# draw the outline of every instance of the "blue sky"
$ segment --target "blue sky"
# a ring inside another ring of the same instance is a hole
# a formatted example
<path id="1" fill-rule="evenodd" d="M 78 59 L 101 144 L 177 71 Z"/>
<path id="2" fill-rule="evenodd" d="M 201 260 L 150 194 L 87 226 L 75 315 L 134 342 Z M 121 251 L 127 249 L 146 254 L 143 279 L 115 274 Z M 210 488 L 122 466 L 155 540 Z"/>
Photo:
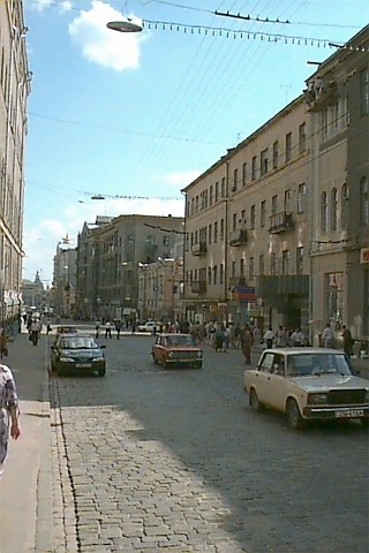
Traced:
<path id="1" fill-rule="evenodd" d="M 369 22 L 369 0 L 136 0 L 107 2 L 82 0 L 24 0 L 29 63 L 33 75 L 29 103 L 29 130 L 26 149 L 26 185 L 24 239 L 24 277 L 33 280 L 37 269 L 46 285 L 52 281 L 52 260 L 58 242 L 68 233 L 73 247 L 84 221 L 93 222 L 98 214 L 114 215 L 132 213 L 183 215 L 184 208 L 180 190 L 219 159 L 230 148 L 240 142 L 302 92 L 305 81 L 315 68 L 306 61 L 323 61 L 336 50 L 324 45 L 324 39 L 341 45 Z M 105 23 L 127 17 L 144 21 L 144 30 L 140 33 L 123 34 L 107 29 Z M 250 20 L 216 15 L 215 11 L 250 16 Z M 105 201 L 91 200 L 94 194 L 104 194 Z M 161 22 L 177 23 L 171 29 Z M 307 41 L 291 37 L 315 39 Z"/>

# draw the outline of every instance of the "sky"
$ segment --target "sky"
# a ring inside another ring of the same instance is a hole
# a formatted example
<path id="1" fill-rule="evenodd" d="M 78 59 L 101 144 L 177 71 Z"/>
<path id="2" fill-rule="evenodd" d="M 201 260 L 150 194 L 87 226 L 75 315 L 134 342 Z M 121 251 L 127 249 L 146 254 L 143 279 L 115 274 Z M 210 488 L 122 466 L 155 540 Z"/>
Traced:
<path id="1" fill-rule="evenodd" d="M 53 259 L 58 243 L 69 237 L 69 247 L 75 247 L 84 222 L 94 223 L 97 215 L 139 214 L 184 216 L 183 189 L 227 152 L 260 127 L 304 90 L 306 80 L 317 68 L 309 62 L 322 62 L 337 50 L 327 43 L 343 44 L 369 22 L 369 0 L 137 0 L 104 2 L 99 0 L 23 0 L 29 67 L 32 77 L 28 109 L 29 129 L 26 143 L 24 245 L 23 277 L 33 281 L 37 270 L 45 286 L 52 284 Z M 106 23 L 128 19 L 143 25 L 141 33 L 123 33 L 108 29 Z M 100 194 L 105 200 L 91 199 Z"/>

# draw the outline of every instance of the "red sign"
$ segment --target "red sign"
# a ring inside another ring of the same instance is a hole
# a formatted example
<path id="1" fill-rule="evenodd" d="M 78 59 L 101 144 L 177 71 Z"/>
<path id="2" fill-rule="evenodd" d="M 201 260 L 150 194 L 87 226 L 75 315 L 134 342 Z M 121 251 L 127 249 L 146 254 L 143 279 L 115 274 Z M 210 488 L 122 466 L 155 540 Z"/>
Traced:
<path id="1" fill-rule="evenodd" d="M 360 254 L 360 263 L 369 263 L 369 248 L 362 248 Z"/>

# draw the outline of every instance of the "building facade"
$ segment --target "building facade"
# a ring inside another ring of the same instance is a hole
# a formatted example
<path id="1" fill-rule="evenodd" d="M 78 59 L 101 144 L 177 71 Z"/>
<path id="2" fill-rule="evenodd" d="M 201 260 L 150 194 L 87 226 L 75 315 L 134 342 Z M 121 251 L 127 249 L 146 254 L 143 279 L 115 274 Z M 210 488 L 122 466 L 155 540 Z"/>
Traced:
<path id="1" fill-rule="evenodd" d="M 312 281 L 311 293 L 312 323 L 316 337 L 328 321 L 338 336 L 342 332 L 342 324 L 348 326 L 356 339 L 368 343 L 369 339 L 369 26 L 366 26 L 345 45 L 318 67 L 317 71 L 308 79 L 305 96 L 309 111 L 311 130 L 311 149 L 309 173 L 311 188 L 311 239 L 310 254 Z"/>
<path id="2" fill-rule="evenodd" d="M 261 326 L 265 324 L 276 326 L 282 324 L 290 328 L 302 327 L 308 333 L 309 309 L 309 241 L 307 193 L 308 125 L 307 111 L 303 96 L 300 96 L 249 137 L 231 150 L 214 165 L 185 189 L 186 199 L 185 296 L 188 317 L 194 321 L 204 322 L 215 319 L 225 322 L 243 323 L 255 317 Z"/>
<path id="3" fill-rule="evenodd" d="M 72 248 L 68 245 L 69 239 L 64 239 L 63 242 L 59 242 L 57 246 L 54 258 L 53 272 L 52 305 L 55 315 L 66 318 L 73 318 L 75 315 L 76 289 L 76 248 Z"/>
<path id="4" fill-rule="evenodd" d="M 112 219 L 105 224 L 92 229 L 84 228 L 84 232 L 79 235 L 77 247 L 77 286 L 76 309 L 77 316 L 84 319 L 105 318 L 118 318 L 122 320 L 135 319 L 139 318 L 138 303 L 138 288 L 139 284 L 138 271 L 140 266 L 155 263 L 160 259 L 172 259 L 177 236 L 182 233 L 183 217 L 140 215 L 122 215 Z"/>
<path id="5" fill-rule="evenodd" d="M 0 3 L 0 161 L 0 321 L 15 318 L 21 309 L 22 267 L 22 260 L 23 254 L 22 243 L 24 199 L 24 173 L 25 141 L 27 133 L 27 103 L 30 92 L 31 73 L 29 71 L 26 44 L 26 37 L 27 29 L 24 23 L 22 2 L 18 0 L 5 0 Z"/>

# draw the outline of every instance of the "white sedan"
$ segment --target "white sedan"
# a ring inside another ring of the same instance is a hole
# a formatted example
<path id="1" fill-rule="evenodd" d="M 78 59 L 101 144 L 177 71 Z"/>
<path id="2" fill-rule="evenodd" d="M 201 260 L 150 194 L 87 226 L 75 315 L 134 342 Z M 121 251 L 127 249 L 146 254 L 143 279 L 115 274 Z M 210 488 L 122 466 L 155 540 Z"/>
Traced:
<path id="1" fill-rule="evenodd" d="M 298 348 L 265 349 L 260 357 L 256 369 L 244 371 L 244 388 L 249 397 L 249 404 L 256 412 L 267 407 L 286 413 L 290 428 L 299 429 L 304 427 L 308 421 L 316 420 L 343 419 L 359 419 L 366 428 L 369 420 L 369 380 L 356 376 L 353 371 L 348 358 L 344 353 L 334 349 L 314 348 Z"/>
<path id="2" fill-rule="evenodd" d="M 155 321 L 146 321 L 144 324 L 140 325 L 137 326 L 136 330 L 139 332 L 147 332 L 152 333 L 156 332 L 159 328 L 159 323 L 158 323 Z"/>

